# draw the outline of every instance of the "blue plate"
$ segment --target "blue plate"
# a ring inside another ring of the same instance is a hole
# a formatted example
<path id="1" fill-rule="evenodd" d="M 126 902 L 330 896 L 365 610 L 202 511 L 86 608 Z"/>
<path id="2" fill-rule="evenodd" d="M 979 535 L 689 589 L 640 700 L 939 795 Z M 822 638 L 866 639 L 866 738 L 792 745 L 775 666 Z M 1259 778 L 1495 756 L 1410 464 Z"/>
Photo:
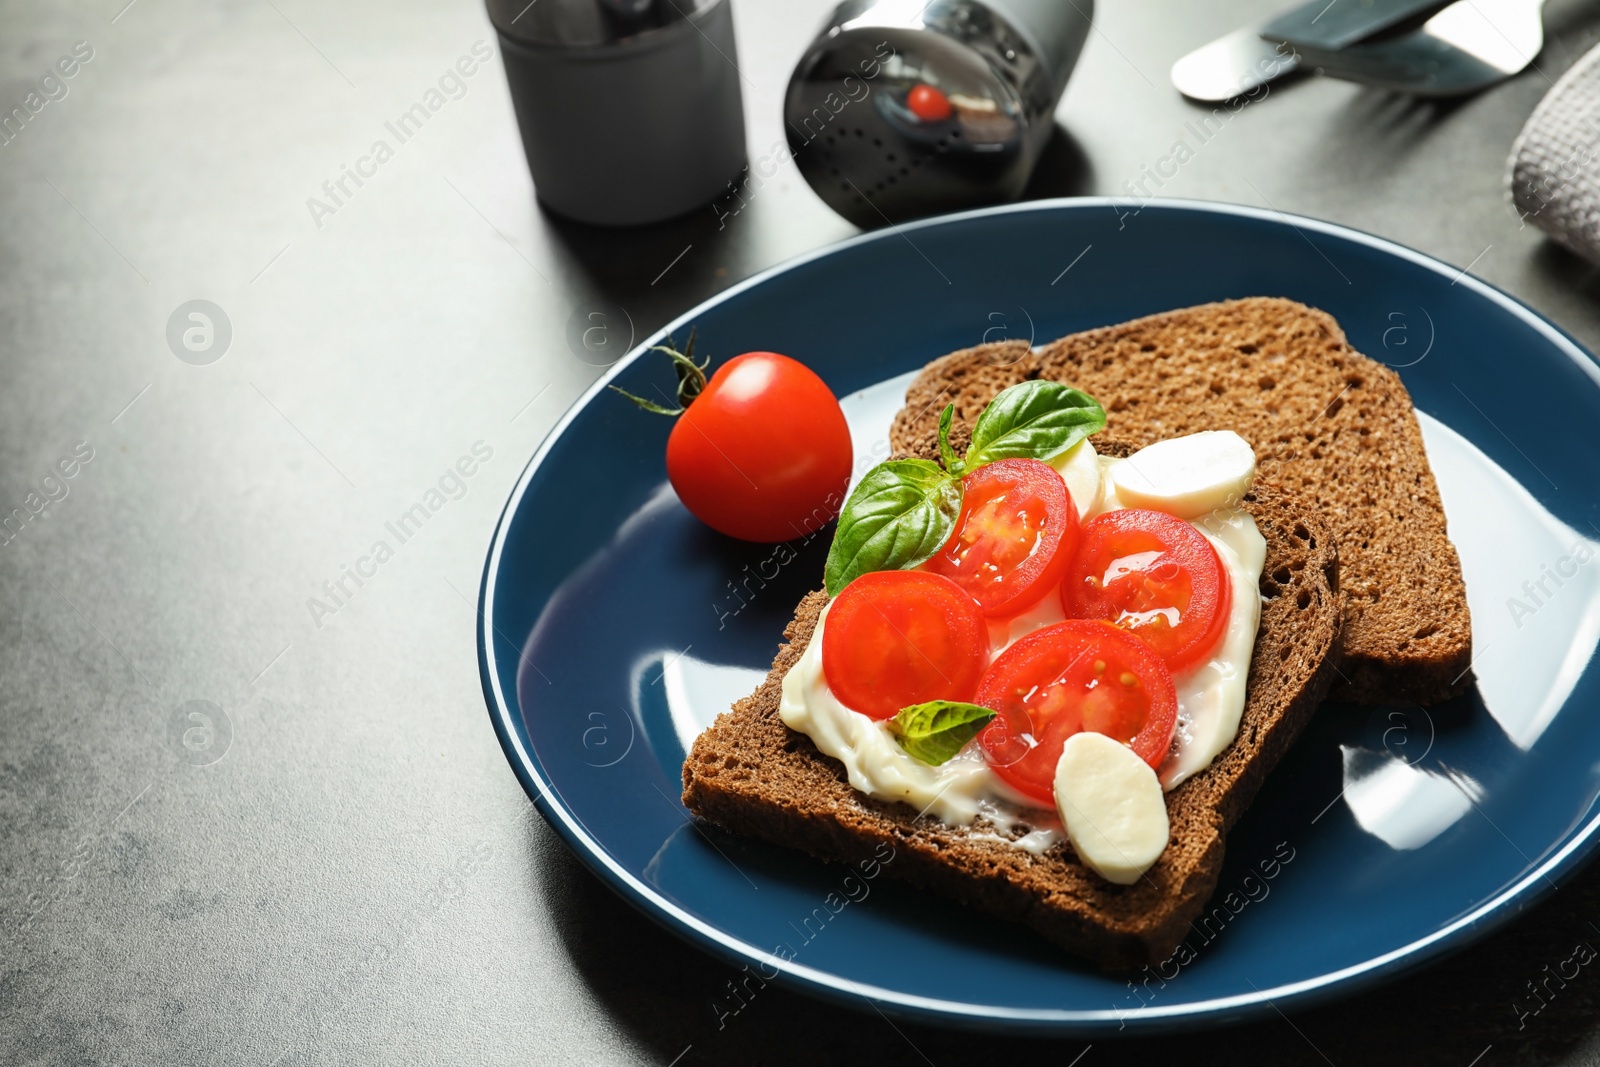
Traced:
<path id="1" fill-rule="evenodd" d="M 1213 1024 L 1344 993 L 1460 947 L 1531 904 L 1592 853 L 1600 820 L 1600 673 L 1590 664 L 1600 630 L 1600 563 L 1591 544 L 1600 483 L 1600 375 L 1583 349 L 1532 311 L 1462 272 L 1384 240 L 1323 223 L 1231 206 L 1082 199 L 985 210 L 868 234 L 752 278 L 689 312 L 668 327 L 682 339 L 691 323 L 714 360 L 755 348 L 781 351 L 808 362 L 843 399 L 863 465 L 879 457 L 907 375 L 935 356 L 988 339 L 1053 337 L 1168 309 L 1248 295 L 1284 295 L 1332 312 L 1356 348 L 1396 367 L 1413 395 L 1465 573 L 1474 622 L 1477 687 L 1469 697 L 1435 709 L 1324 707 L 1230 837 L 1218 894 L 1176 957 L 1129 982 L 1103 976 L 1042 944 L 1032 934 L 896 884 L 693 824 L 679 800 L 681 760 L 696 731 L 764 675 L 799 596 L 819 585 L 828 532 L 787 550 L 737 543 L 710 532 L 682 509 L 664 477 L 668 420 L 644 415 L 603 385 L 649 394 L 672 381 L 665 359 L 629 354 L 573 407 L 532 457 L 498 525 L 483 578 L 479 646 L 488 709 L 511 765 L 544 816 L 603 880 L 658 921 L 716 954 L 840 1002 L 933 1022 L 1073 1034 Z"/>

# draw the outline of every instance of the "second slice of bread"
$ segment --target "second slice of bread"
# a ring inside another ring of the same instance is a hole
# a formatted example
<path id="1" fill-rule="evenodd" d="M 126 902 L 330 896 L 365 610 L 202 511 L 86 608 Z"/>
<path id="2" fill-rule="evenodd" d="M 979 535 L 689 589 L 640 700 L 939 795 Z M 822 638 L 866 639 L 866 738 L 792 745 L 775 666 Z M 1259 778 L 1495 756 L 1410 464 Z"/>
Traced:
<path id="1" fill-rule="evenodd" d="M 958 440 L 998 391 L 1031 377 L 1058 380 L 1096 397 L 1108 411 L 1107 434 L 1140 445 L 1205 429 L 1234 429 L 1255 447 L 1261 478 L 1296 492 L 1327 523 L 1339 545 L 1345 605 L 1342 672 L 1333 697 L 1364 703 L 1433 703 L 1455 695 L 1470 685 L 1471 627 L 1462 574 L 1409 394 L 1395 371 L 1353 350 L 1332 315 L 1287 299 L 1251 298 L 1181 309 L 1064 337 L 1033 353 L 1022 341 L 981 346 L 935 360 L 916 378 L 890 436 L 895 450 L 926 452 L 934 443 L 938 417 L 946 402 L 955 402 Z"/>

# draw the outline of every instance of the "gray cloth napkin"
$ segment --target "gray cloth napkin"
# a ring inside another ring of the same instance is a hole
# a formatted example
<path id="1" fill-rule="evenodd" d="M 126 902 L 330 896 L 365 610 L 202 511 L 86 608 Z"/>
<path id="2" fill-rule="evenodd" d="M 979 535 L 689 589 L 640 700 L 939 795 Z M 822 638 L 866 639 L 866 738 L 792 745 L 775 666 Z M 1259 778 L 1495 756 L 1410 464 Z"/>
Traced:
<path id="1" fill-rule="evenodd" d="M 1600 264 L 1600 46 L 1595 47 L 1570 68 L 1540 102 L 1513 145 L 1508 173 L 1512 202 L 1524 224 L 1532 224 L 1585 258 Z"/>

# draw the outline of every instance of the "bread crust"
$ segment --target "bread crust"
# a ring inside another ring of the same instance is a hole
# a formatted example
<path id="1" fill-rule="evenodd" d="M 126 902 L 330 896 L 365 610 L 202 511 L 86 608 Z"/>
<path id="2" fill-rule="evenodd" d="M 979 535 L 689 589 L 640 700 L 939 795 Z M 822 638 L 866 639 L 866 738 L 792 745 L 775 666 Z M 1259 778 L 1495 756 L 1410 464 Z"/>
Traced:
<path id="1" fill-rule="evenodd" d="M 1332 315 L 1288 299 L 1258 297 L 1180 309 L 1062 338 L 1023 358 L 989 345 L 950 354 L 928 365 L 908 389 L 907 401 L 889 437 L 894 449 L 927 453 L 945 402 L 956 402 L 955 427 L 963 434 L 987 402 L 1002 389 L 1031 377 L 1063 381 L 1095 396 L 1108 411 L 1107 435 L 1139 445 L 1206 429 L 1235 429 L 1256 449 L 1260 479 L 1298 493 L 1315 509 L 1340 546 L 1346 600 L 1342 668 L 1332 697 L 1356 703 L 1437 703 L 1471 687 L 1471 621 L 1460 567 L 1409 393 L 1394 370 L 1355 351 Z"/>
<path id="2" fill-rule="evenodd" d="M 1264 601 L 1239 735 L 1215 762 L 1166 795 L 1171 834 L 1167 848 L 1145 877 L 1132 886 L 1114 886 L 1083 866 L 1064 841 L 1037 856 L 1010 843 L 992 826 L 953 827 L 899 803 L 872 798 L 850 787 L 843 766 L 784 724 L 778 714 L 782 678 L 805 650 L 827 598 L 820 590 L 802 599 L 765 681 L 698 737 L 683 767 L 683 802 L 694 814 L 730 830 L 803 850 L 824 860 L 852 863 L 868 859 L 885 843 L 895 850 L 886 872 L 998 916 L 1026 924 L 1060 947 L 1110 970 L 1129 970 L 1168 959 L 1215 890 L 1223 861 L 1225 836 L 1325 697 L 1337 671 L 1343 613 L 1338 554 L 1328 533 L 1289 492 L 1260 483 L 1243 502 L 1268 544 L 1261 584 Z M 1125 455 L 1133 446 L 1105 443 L 1102 450 Z"/>

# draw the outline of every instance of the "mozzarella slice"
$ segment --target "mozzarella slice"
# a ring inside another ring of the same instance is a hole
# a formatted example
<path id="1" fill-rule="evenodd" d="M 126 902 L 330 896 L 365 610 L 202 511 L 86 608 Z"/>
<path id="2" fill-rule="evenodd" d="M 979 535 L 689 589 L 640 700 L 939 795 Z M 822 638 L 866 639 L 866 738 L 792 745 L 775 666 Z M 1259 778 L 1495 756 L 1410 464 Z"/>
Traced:
<path id="1" fill-rule="evenodd" d="M 1157 442 L 1112 465 L 1109 475 L 1122 506 L 1156 509 L 1184 519 L 1194 519 L 1220 508 L 1236 507 L 1253 482 L 1256 458 L 1249 444 L 1233 431 L 1207 431 Z"/>
<path id="2" fill-rule="evenodd" d="M 1049 460 L 1048 464 L 1060 474 L 1078 511 L 1080 520 L 1085 520 L 1099 504 L 1101 495 L 1101 473 L 1099 459 L 1091 443 L 1086 439 L 1065 452 Z"/>
<path id="3" fill-rule="evenodd" d="M 1054 796 L 1069 839 L 1081 861 L 1110 882 L 1122 885 L 1134 884 L 1157 860 L 1168 843 L 1169 826 L 1162 787 L 1153 769 L 1125 745 L 1105 735 L 1084 731 L 1070 737 L 1066 742 L 1054 776 Z"/>

